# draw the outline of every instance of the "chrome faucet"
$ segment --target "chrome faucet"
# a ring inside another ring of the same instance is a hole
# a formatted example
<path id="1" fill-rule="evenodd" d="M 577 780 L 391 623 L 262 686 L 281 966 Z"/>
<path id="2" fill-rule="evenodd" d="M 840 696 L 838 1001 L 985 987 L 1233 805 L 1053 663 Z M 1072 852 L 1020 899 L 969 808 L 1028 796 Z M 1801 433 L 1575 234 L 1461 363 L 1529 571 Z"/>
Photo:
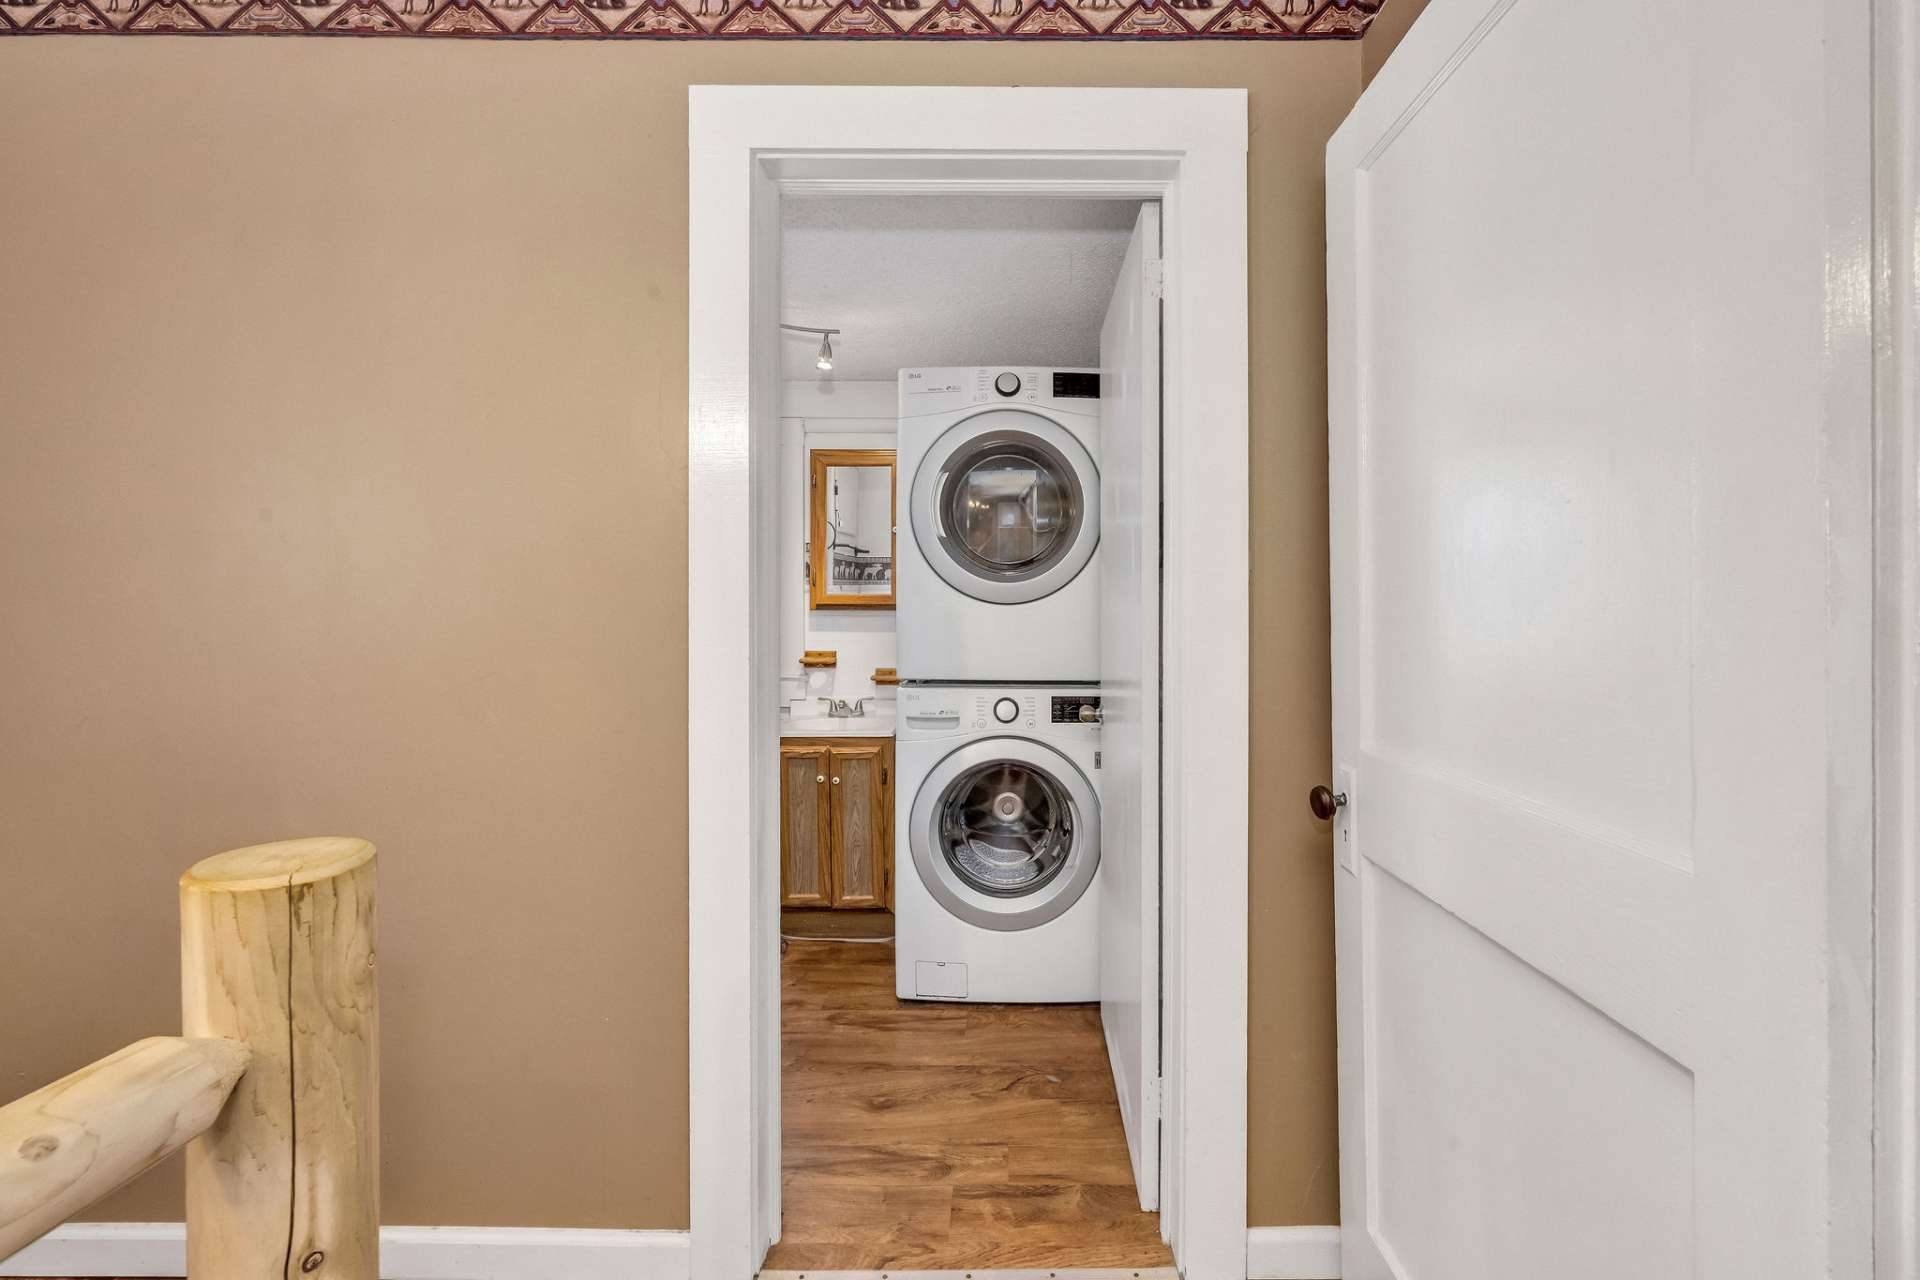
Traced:
<path id="1" fill-rule="evenodd" d="M 865 714 L 864 707 L 869 698 L 863 697 L 850 702 L 844 699 L 830 699 L 828 713 L 831 718 L 864 718 Z"/>

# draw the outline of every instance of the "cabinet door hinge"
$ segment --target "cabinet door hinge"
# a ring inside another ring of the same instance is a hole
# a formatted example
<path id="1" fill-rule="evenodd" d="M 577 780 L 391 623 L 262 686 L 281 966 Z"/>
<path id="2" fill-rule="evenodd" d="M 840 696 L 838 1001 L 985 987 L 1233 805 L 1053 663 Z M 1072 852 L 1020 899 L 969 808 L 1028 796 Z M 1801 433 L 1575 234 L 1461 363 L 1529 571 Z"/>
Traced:
<path id="1" fill-rule="evenodd" d="M 1160 1076 L 1146 1078 L 1144 1085 L 1144 1108 L 1147 1119 L 1159 1119 L 1162 1115 L 1162 1081 Z"/>
<path id="2" fill-rule="evenodd" d="M 1145 285 L 1148 297 L 1152 300 L 1160 300 L 1164 298 L 1165 277 L 1164 260 L 1154 259 L 1144 263 Z"/>

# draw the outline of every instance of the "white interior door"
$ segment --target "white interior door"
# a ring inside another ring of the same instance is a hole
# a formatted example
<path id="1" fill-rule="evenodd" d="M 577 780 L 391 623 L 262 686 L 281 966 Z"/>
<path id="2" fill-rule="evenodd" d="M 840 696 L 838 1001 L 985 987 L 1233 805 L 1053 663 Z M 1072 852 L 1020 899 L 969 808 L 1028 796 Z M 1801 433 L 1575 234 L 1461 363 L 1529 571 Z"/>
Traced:
<path id="1" fill-rule="evenodd" d="M 1101 333 L 1100 543 L 1102 711 L 1101 1000 L 1102 1019 L 1141 1206 L 1155 1210 L 1159 1200 L 1160 962 L 1159 698 L 1160 342 L 1160 209 L 1156 203 L 1142 205 Z"/>
<path id="2" fill-rule="evenodd" d="M 1867 339 L 1867 6 L 1815 1 L 1763 19 L 1748 2 L 1434 0 L 1328 149 L 1335 790 L 1348 797 L 1335 822 L 1344 1276 L 1351 1280 L 1638 1280 L 1862 1275 L 1870 1049 L 1865 999 L 1870 744 Z"/>

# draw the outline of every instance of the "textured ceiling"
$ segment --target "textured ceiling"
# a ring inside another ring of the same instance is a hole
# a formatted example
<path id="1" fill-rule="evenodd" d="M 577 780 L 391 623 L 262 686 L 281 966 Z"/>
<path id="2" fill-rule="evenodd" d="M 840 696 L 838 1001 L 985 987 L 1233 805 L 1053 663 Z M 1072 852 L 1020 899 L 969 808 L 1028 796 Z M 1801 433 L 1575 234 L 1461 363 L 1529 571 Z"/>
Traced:
<path id="1" fill-rule="evenodd" d="M 817 337 L 783 332 L 783 373 L 790 379 L 892 381 L 904 366 L 1017 364 L 1072 367 L 1097 364 L 1099 331 L 1136 215 L 1137 202 L 1045 199 L 1021 197 L 886 196 L 789 198 L 783 202 L 782 320 L 798 324 L 840 328 L 832 373 L 816 370 Z"/>

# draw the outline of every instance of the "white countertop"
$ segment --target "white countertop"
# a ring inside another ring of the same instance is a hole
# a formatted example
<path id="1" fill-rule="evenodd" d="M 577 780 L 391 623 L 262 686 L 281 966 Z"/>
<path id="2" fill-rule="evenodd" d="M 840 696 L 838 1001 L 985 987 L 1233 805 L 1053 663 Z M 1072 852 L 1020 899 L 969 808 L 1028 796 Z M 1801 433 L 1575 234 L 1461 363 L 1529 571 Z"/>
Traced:
<path id="1" fill-rule="evenodd" d="M 782 716 L 780 733 L 783 738 L 844 737 L 892 737 L 895 729 L 895 714 L 890 706 L 882 710 L 870 709 L 866 715 L 853 717 L 833 717 L 824 715 Z"/>

